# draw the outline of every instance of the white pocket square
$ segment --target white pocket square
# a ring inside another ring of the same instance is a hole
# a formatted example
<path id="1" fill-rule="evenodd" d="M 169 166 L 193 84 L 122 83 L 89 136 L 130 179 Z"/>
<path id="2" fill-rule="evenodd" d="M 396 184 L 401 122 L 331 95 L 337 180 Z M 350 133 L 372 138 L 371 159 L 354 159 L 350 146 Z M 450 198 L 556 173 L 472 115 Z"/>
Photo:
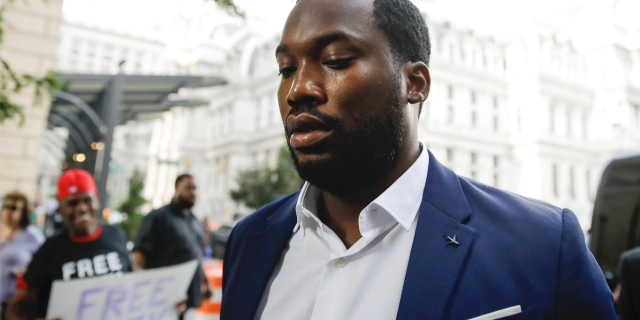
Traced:
<path id="1" fill-rule="evenodd" d="M 486 314 L 476 317 L 469 319 L 470 320 L 492 320 L 501 318 L 521 313 L 522 312 L 520 304 L 516 306 L 510 307 Z"/>

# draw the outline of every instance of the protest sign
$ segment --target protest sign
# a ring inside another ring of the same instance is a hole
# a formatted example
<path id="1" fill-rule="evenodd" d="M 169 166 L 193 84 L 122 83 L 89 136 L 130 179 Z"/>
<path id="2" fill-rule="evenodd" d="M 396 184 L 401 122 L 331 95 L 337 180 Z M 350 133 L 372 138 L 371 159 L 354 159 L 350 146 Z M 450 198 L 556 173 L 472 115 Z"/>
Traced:
<path id="1" fill-rule="evenodd" d="M 177 311 L 174 304 L 186 297 L 186 292 L 198 265 L 197 261 L 192 261 L 174 266 L 129 273 L 119 276 L 107 276 L 84 279 L 77 279 L 66 281 L 56 281 L 53 284 L 46 318 L 60 318 L 66 320 L 177 320 Z"/>

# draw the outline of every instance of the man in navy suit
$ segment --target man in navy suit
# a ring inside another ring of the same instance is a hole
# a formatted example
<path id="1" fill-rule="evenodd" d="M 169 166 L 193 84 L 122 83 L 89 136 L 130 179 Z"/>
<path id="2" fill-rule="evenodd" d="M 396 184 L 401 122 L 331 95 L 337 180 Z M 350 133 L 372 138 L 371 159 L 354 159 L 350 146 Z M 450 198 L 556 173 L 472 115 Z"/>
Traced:
<path id="1" fill-rule="evenodd" d="M 221 319 L 311 319 L 318 320 L 355 319 L 616 319 L 611 295 L 602 273 L 586 245 L 578 222 L 572 211 L 505 192 L 456 175 L 442 164 L 417 140 L 418 116 L 430 90 L 429 58 L 430 44 L 427 27 L 418 9 L 408 0 L 300 0 L 288 17 L 276 55 L 282 78 L 277 97 L 293 162 L 305 184 L 301 191 L 274 201 L 241 221 L 232 231 L 225 254 Z"/>

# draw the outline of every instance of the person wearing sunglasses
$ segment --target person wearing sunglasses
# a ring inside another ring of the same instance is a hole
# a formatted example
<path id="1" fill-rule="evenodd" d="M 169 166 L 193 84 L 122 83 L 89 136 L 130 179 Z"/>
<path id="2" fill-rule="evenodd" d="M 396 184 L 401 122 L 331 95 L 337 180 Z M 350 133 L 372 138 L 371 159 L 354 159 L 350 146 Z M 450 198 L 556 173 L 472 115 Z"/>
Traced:
<path id="1" fill-rule="evenodd" d="M 2 304 L 2 311 L 0 314 L 0 319 L 4 320 L 8 303 L 16 291 L 16 279 L 21 276 L 31 260 L 33 255 L 43 243 L 45 239 L 38 229 L 30 225 L 28 202 L 27 198 L 24 194 L 17 192 L 13 192 L 6 195 L 1 211 L 0 240 L 0 301 Z"/>

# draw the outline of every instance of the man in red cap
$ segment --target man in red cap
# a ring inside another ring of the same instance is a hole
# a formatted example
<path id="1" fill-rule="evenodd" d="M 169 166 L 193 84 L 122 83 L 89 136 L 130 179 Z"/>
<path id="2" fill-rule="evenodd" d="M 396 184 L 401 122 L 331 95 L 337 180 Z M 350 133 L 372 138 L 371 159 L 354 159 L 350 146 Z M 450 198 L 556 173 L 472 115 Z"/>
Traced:
<path id="1" fill-rule="evenodd" d="M 126 239 L 122 231 L 109 225 L 100 225 L 97 216 L 100 207 L 96 185 L 90 173 L 77 169 L 65 171 L 58 181 L 58 200 L 61 202 L 57 212 L 63 217 L 68 231 L 48 239 L 35 254 L 23 278 L 17 279 L 18 290 L 12 300 L 8 309 L 9 319 L 28 319 L 45 318 L 51 289 L 53 281 L 109 275 L 116 275 L 132 271 L 132 266 L 126 247 Z"/>

